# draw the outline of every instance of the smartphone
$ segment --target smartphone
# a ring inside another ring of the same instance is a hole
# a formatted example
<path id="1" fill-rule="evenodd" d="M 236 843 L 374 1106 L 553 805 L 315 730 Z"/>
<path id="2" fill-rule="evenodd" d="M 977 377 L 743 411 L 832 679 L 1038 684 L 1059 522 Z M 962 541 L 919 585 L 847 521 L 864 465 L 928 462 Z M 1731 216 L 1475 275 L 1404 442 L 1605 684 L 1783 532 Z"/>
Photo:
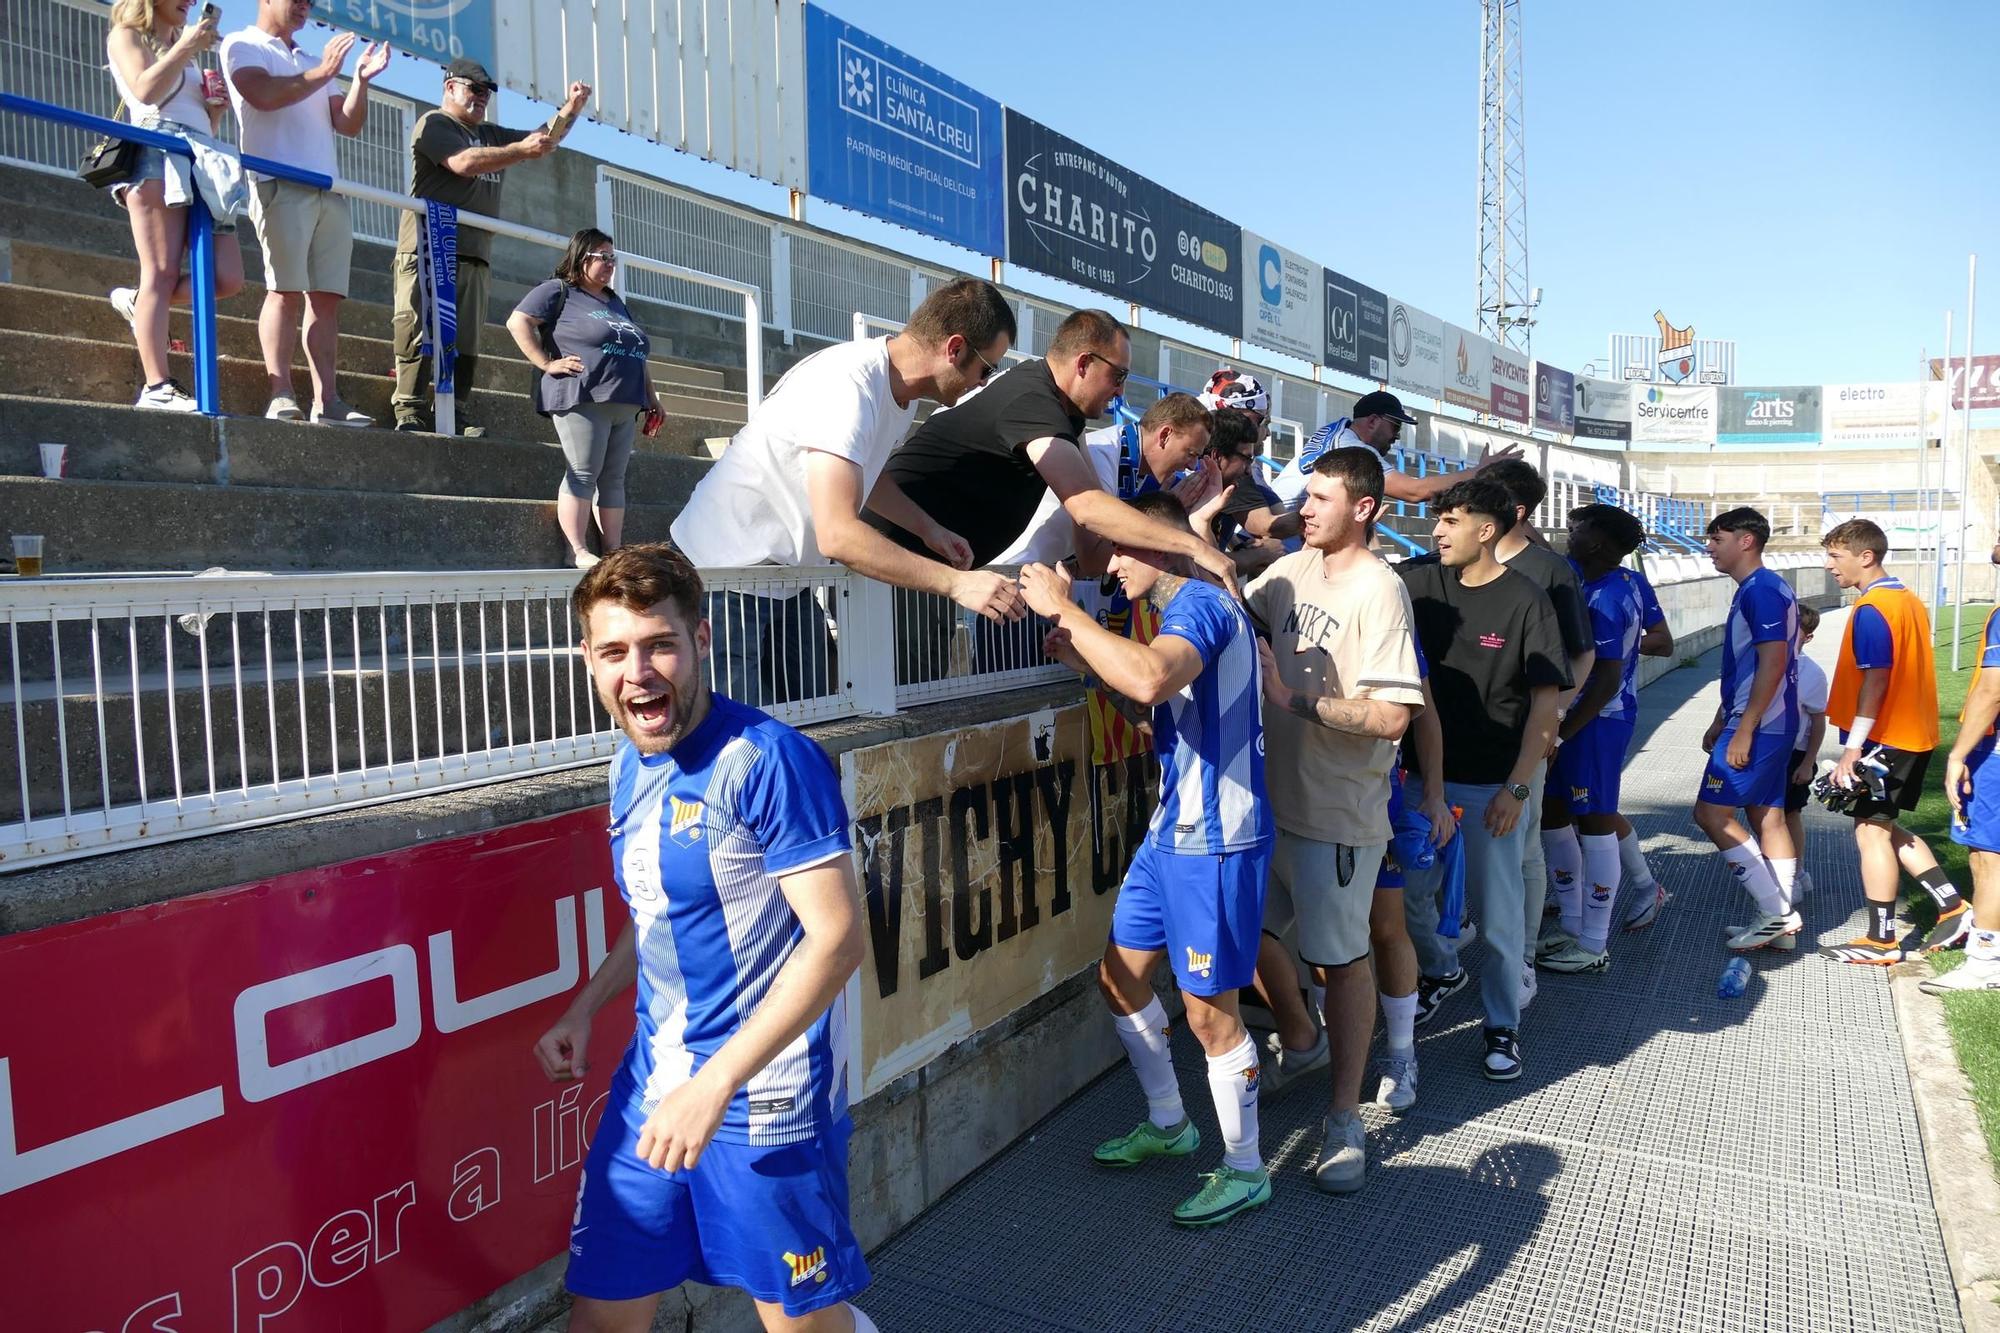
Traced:
<path id="1" fill-rule="evenodd" d="M 219 21 L 220 12 L 218 6 L 214 3 L 204 3 L 201 12 L 201 21 Z"/>

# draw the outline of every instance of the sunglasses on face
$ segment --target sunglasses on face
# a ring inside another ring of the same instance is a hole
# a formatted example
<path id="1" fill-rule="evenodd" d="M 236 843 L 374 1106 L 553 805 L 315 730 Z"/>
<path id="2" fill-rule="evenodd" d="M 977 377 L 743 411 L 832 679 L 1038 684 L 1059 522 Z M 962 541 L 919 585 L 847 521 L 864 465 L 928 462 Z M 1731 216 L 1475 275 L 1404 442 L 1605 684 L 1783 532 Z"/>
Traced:
<path id="1" fill-rule="evenodd" d="M 1100 354 L 1090 351 L 1087 356 L 1103 363 L 1112 370 L 1114 386 L 1124 386 L 1131 372 L 1131 366 L 1121 366 Z"/>
<path id="2" fill-rule="evenodd" d="M 975 348 L 971 348 L 984 368 L 979 378 L 979 383 L 983 384 L 1000 371 L 1000 367 L 989 361 Z"/>
<path id="3" fill-rule="evenodd" d="M 583 258 L 587 261 L 615 262 L 616 256 L 614 251 L 593 251 L 584 253 Z"/>

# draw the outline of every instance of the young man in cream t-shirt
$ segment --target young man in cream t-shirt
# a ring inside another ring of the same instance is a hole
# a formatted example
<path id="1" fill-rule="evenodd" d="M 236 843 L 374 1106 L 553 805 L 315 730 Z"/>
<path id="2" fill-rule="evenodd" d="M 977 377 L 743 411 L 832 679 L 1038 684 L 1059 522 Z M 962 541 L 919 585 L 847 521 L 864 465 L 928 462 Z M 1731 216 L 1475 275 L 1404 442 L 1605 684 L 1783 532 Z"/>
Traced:
<path id="1" fill-rule="evenodd" d="M 1390 1102 L 1401 1109 L 1413 1099 L 1417 964 L 1404 924 L 1399 890 L 1386 890 L 1381 912 L 1375 910 L 1377 874 L 1392 834 L 1388 812 L 1395 747 L 1423 700 L 1408 596 L 1399 578 L 1368 547 L 1385 488 L 1381 461 L 1372 449 L 1329 449 L 1313 465 L 1301 514 L 1305 549 L 1281 558 L 1246 589 L 1246 600 L 1267 641 L 1262 646 L 1268 792 L 1278 829 L 1265 915 L 1266 932 L 1275 937 L 1296 922 L 1300 955 L 1327 989 L 1324 1018 L 1332 1066 L 1332 1091 L 1325 1143 L 1314 1173 L 1320 1188 L 1342 1193 L 1362 1186 L 1366 1139 L 1356 1105 L 1373 1022 L 1378 979 L 1388 1025 Z M 1296 988 L 1286 965 L 1265 980 L 1276 1004 L 1294 1007 Z"/>

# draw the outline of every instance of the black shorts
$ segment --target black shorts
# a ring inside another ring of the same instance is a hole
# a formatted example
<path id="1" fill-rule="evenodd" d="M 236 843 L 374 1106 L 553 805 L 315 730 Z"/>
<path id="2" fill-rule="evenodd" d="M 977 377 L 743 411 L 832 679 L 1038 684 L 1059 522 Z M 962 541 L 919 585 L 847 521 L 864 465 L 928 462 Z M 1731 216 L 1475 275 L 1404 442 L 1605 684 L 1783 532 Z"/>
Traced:
<path id="1" fill-rule="evenodd" d="M 1870 753 L 1887 767 L 1884 784 L 1887 800 L 1877 800 L 1871 795 L 1864 795 L 1849 813 L 1857 820 L 1894 820 L 1900 813 L 1916 809 L 1920 799 L 1931 756 L 1931 752 L 1911 752 L 1882 745 Z"/>
<path id="2" fill-rule="evenodd" d="M 1795 750 L 1792 755 L 1788 771 L 1785 809 L 1788 814 L 1802 811 L 1809 805 L 1813 778 L 1809 777 L 1805 782 L 1792 781 L 1790 775 L 1797 772 L 1800 765 L 1805 762 L 1808 756 L 1805 750 Z"/>

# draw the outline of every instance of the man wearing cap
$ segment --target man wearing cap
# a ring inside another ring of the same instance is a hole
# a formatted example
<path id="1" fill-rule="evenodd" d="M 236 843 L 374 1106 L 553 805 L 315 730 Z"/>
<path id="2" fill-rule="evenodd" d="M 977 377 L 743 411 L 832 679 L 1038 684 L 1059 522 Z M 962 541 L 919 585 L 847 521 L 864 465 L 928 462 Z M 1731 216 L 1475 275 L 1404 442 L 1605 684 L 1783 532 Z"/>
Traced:
<path id="1" fill-rule="evenodd" d="M 1297 511 L 1303 502 L 1306 482 L 1318 457 L 1329 449 L 1358 445 L 1370 447 L 1385 459 L 1385 500 L 1426 504 L 1471 472 L 1442 472 L 1418 478 L 1389 469 L 1391 452 L 1403 425 L 1415 425 L 1417 420 L 1391 391 L 1376 390 L 1359 397 L 1350 416 L 1320 427 L 1300 450 L 1298 458 L 1273 479 L 1273 489 L 1285 507 L 1281 523 L 1271 535 L 1287 538 L 1297 530 Z M 1490 448 L 1470 471 L 1475 471 L 1501 459 L 1520 456 L 1518 447 L 1511 446 L 1495 453 Z"/>
<path id="2" fill-rule="evenodd" d="M 531 131 L 510 130 L 486 121 L 487 108 L 498 86 L 483 65 L 465 57 L 448 63 L 440 108 L 420 116 L 411 137 L 411 194 L 486 216 L 497 216 L 503 169 L 553 152 L 591 95 L 590 86 L 572 82 L 563 106 L 546 125 Z M 419 290 L 419 256 L 425 229 L 420 215 L 405 210 L 401 218 L 394 269 L 394 347 L 396 386 L 392 402 L 398 431 L 429 431 L 428 367 L 420 349 L 424 330 L 423 302 Z M 486 313 L 491 234 L 464 226 L 459 230 L 456 275 L 457 310 L 455 380 L 461 405 L 471 396 Z M 468 423 L 460 406 L 460 431 L 471 436 L 483 432 Z"/>

